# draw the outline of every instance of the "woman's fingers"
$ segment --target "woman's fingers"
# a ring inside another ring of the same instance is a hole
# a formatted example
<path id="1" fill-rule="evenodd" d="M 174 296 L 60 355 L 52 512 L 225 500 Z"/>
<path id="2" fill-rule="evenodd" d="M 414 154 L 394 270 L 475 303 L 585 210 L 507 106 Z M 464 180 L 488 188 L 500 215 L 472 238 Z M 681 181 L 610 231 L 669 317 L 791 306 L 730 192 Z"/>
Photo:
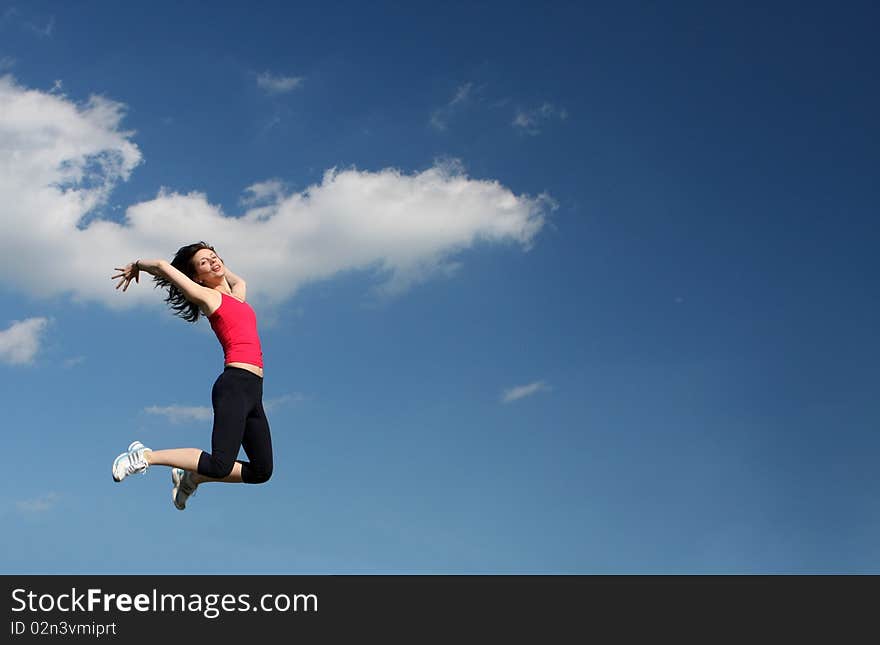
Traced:
<path id="1" fill-rule="evenodd" d="M 134 270 L 132 265 L 128 265 L 126 268 L 114 267 L 114 270 L 120 272 L 112 276 L 110 280 L 119 279 L 119 281 L 114 288 L 118 290 L 121 286 L 124 293 L 127 290 L 133 278 L 139 285 L 139 272 Z M 132 267 L 131 271 L 128 267 Z"/>

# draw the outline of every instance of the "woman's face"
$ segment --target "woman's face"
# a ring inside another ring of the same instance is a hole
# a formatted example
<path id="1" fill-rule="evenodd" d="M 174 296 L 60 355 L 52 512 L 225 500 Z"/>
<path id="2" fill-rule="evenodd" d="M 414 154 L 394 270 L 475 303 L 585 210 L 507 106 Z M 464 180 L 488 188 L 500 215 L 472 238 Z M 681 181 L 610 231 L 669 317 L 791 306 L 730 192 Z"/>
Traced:
<path id="1" fill-rule="evenodd" d="M 211 287 L 221 283 L 225 273 L 225 269 L 222 261 L 212 249 L 200 249 L 193 257 L 192 261 L 195 271 L 195 282 Z"/>

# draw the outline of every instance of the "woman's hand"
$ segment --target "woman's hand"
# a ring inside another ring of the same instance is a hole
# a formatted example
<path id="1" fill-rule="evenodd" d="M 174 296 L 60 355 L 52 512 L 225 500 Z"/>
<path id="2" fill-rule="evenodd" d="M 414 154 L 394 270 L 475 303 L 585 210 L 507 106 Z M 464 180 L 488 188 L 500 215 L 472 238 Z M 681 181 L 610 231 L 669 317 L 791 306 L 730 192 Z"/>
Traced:
<path id="1" fill-rule="evenodd" d="M 127 264 L 124 268 L 115 267 L 115 270 L 121 272 L 112 276 L 111 279 L 121 278 L 120 279 L 115 288 L 118 290 L 122 285 L 124 293 L 126 291 L 132 279 L 134 279 L 136 283 L 139 283 L 139 269 L 136 262 Z"/>

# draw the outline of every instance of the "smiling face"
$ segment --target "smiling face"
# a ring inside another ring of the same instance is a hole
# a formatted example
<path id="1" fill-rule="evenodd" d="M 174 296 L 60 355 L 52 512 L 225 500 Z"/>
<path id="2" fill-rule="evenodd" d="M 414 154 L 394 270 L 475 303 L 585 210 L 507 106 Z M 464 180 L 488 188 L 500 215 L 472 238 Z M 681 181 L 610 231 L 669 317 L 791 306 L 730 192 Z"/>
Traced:
<path id="1" fill-rule="evenodd" d="M 192 257 L 192 264 L 195 272 L 194 281 L 205 286 L 212 288 L 222 283 L 225 275 L 225 268 L 222 261 L 216 253 L 216 252 L 210 249 L 201 249 Z"/>

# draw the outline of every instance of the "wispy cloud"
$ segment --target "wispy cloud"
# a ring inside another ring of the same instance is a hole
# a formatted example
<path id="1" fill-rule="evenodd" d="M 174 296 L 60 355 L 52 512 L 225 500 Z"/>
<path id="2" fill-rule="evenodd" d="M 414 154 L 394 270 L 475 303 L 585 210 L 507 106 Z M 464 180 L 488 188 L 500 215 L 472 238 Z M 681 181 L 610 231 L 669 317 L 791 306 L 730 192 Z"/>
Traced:
<path id="1" fill-rule="evenodd" d="M 63 360 L 63 366 L 68 369 L 72 368 L 76 366 L 85 362 L 86 358 L 83 356 L 77 356 L 73 357 Z"/>
<path id="2" fill-rule="evenodd" d="M 37 23 L 30 21 L 25 23 L 26 28 L 40 37 L 49 38 L 54 34 L 55 26 L 55 17 L 51 15 L 46 23 Z"/>
<path id="3" fill-rule="evenodd" d="M 54 492 L 51 492 L 39 498 L 17 501 L 15 506 L 20 512 L 27 513 L 38 513 L 50 511 L 62 496 Z"/>
<path id="4" fill-rule="evenodd" d="M 267 71 L 262 73 L 257 76 L 257 85 L 266 92 L 271 95 L 287 93 L 301 86 L 305 79 L 302 77 L 296 77 L 279 75 L 275 75 Z"/>
<path id="5" fill-rule="evenodd" d="M 5 23 L 16 24 L 23 30 L 30 32 L 40 37 L 47 38 L 52 37 L 55 31 L 56 21 L 53 14 L 47 19 L 33 18 L 23 13 L 15 7 L 9 7 L 0 14 L 0 26 Z"/>
<path id="6" fill-rule="evenodd" d="M 448 127 L 448 123 L 454 115 L 466 106 L 470 102 L 474 86 L 473 82 L 467 82 L 457 88 L 451 100 L 446 104 L 433 112 L 430 119 L 430 125 L 435 129 L 439 131 L 445 131 Z"/>
<path id="7" fill-rule="evenodd" d="M 538 108 L 530 110 L 518 110 L 512 124 L 516 128 L 521 131 L 533 136 L 540 134 L 542 125 L 551 120 L 565 120 L 569 117 L 567 111 L 563 108 L 557 107 L 550 103 L 546 102 Z"/>
<path id="8" fill-rule="evenodd" d="M 2 56 L 0 59 L 0 72 L 7 71 L 11 69 L 15 66 L 16 62 L 15 58 L 7 56 Z"/>
<path id="9" fill-rule="evenodd" d="M 192 421 L 207 421 L 213 419 L 213 409 L 202 406 L 185 406 L 173 405 L 164 407 L 156 406 L 152 406 L 145 408 L 145 412 L 151 414 L 165 416 L 173 423 L 178 423 Z"/>
<path id="10" fill-rule="evenodd" d="M 507 404 L 523 398 L 531 396 L 543 391 L 549 391 L 553 389 L 542 381 L 538 381 L 526 385 L 518 386 L 505 390 L 502 395 L 501 399 L 503 403 Z"/>
<path id="11" fill-rule="evenodd" d="M 284 395 L 264 400 L 263 404 L 266 411 L 271 411 L 276 410 L 284 405 L 301 403 L 307 400 L 307 397 L 303 393 L 296 392 Z"/>
<path id="12" fill-rule="evenodd" d="M 14 321 L 10 327 L 5 330 L 0 331 L 0 362 L 14 365 L 31 364 L 40 348 L 41 335 L 48 324 L 48 318 L 31 318 L 23 321 Z"/>

